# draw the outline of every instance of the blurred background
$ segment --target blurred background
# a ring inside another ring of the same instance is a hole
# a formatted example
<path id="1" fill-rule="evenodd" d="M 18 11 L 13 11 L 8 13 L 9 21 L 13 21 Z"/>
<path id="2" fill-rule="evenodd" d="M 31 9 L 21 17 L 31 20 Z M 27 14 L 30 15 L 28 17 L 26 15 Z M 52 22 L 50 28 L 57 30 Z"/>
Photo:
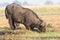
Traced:
<path id="1" fill-rule="evenodd" d="M 4 7 L 9 4 L 14 3 L 16 3 L 22 5 L 31 5 L 29 6 L 33 5 L 36 6 L 37 4 L 37 6 L 41 5 L 39 6 L 44 5 L 60 5 L 60 0 L 0 0 L 0 7 Z"/>

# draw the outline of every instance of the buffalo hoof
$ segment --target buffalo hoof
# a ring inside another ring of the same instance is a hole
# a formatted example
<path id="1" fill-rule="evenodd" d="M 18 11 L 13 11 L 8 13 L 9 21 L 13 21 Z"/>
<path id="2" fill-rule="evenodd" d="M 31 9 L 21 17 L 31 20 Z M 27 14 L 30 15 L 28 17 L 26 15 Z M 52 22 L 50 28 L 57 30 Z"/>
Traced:
<path id="1" fill-rule="evenodd" d="M 16 28 L 15 27 L 11 27 L 12 30 L 16 30 Z"/>

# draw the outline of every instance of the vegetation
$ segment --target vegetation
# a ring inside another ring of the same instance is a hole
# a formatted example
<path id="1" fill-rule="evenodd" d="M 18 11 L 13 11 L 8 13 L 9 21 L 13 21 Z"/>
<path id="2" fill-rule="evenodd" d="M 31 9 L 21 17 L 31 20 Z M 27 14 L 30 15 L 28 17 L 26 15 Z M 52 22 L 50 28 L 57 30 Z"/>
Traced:
<path id="1" fill-rule="evenodd" d="M 52 24 L 45 29 L 48 30 L 44 33 L 39 33 L 35 31 L 30 31 L 26 30 L 24 26 L 20 25 L 22 26 L 17 27 L 17 29 L 15 30 L 11 30 L 9 26 L 8 22 L 5 17 L 4 14 L 5 16 L 4 11 L 4 9 L 0 9 L 0 39 L 3 40 L 38 40 L 42 39 L 43 40 L 43 39 L 48 40 L 48 39 L 52 40 L 50 39 L 54 40 L 54 39 L 58 40 L 60 36 L 60 20 L 59 22 L 60 18 L 60 15 L 57 14 L 60 14 L 60 7 L 34 7 L 36 8 L 32 7 L 34 8 L 30 7 L 29 6 L 30 9 L 37 13 L 38 16 L 42 19 L 48 23 L 46 24 Z M 21 27 L 23 28 L 20 28 Z"/>

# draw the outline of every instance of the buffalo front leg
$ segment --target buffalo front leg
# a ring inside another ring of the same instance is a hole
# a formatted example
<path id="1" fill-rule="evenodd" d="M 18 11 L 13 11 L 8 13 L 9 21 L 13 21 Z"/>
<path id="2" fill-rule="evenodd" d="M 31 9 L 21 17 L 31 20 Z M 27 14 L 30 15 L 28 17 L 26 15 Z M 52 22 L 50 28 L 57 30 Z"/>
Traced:
<path id="1" fill-rule="evenodd" d="M 25 29 L 30 30 L 30 27 L 28 26 L 25 27 L 27 28 Z"/>
<path id="2" fill-rule="evenodd" d="M 10 15 L 9 17 L 9 23 L 12 30 L 16 29 L 15 24 L 14 26 L 14 21 Z"/>
<path id="3" fill-rule="evenodd" d="M 30 26 L 27 24 L 25 24 L 26 29 L 29 30 L 30 30 Z"/>

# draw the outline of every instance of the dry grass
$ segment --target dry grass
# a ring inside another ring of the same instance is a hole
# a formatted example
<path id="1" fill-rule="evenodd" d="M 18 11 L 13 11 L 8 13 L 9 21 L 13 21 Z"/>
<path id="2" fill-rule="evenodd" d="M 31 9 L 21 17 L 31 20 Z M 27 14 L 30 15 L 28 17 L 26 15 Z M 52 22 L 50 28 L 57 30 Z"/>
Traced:
<path id="1" fill-rule="evenodd" d="M 39 17 L 45 21 L 48 23 L 46 24 L 51 24 L 53 29 L 55 30 L 59 30 L 60 32 L 60 15 L 40 15 Z M 0 27 L 9 27 L 8 20 L 4 17 L 0 17 Z"/>
<path id="2" fill-rule="evenodd" d="M 4 9 L 3 9 L 2 8 L 0 9 L 0 35 L 1 35 L 0 38 L 1 40 L 28 40 L 29 39 L 29 40 L 37 40 L 37 39 L 40 40 L 42 36 L 43 37 L 42 40 L 44 37 L 60 37 L 60 15 L 59 14 L 60 14 L 60 7 L 57 6 L 53 6 L 51 7 L 51 6 L 42 6 L 41 8 L 40 6 L 35 7 L 33 6 L 33 7 L 29 7 L 27 6 L 28 8 L 32 9 L 35 12 L 37 13 L 38 16 L 45 21 L 46 21 L 47 24 L 50 24 L 52 26 L 47 28 L 47 32 L 46 33 L 38 33 L 34 31 L 29 31 L 25 29 L 25 27 L 22 25 L 20 27 L 17 28 L 19 28 L 22 27 L 22 29 L 17 29 L 17 30 L 14 30 L 14 31 L 10 29 L 9 24 L 8 24 L 8 20 L 5 18 L 5 16 L 4 16 Z M 59 40 L 59 38 L 50 38 L 50 40 L 54 40 L 54 39 Z M 47 38 L 44 39 L 47 40 Z M 49 38 L 48 38 L 49 39 Z"/>

